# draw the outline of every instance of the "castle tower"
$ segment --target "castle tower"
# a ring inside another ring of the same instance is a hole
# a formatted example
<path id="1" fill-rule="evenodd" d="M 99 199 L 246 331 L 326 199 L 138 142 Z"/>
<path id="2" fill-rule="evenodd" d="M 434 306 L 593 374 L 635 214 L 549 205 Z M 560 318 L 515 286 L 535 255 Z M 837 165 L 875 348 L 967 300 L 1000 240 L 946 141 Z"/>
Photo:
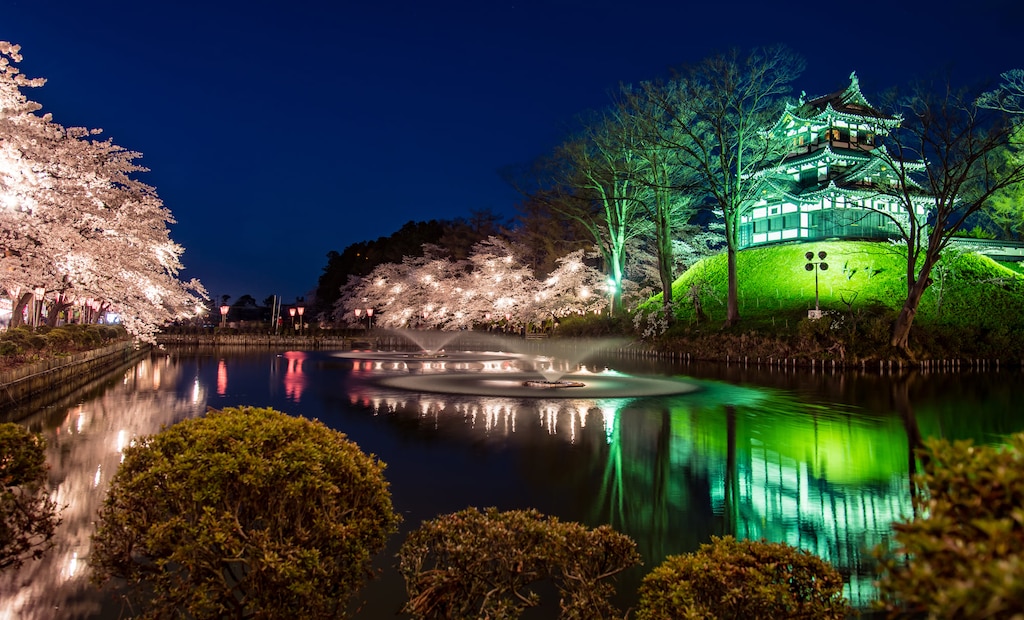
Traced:
<path id="1" fill-rule="evenodd" d="M 848 88 L 806 102 L 802 94 L 797 105 L 789 105 L 771 132 L 789 142 L 790 150 L 781 163 L 756 173 L 761 183 L 760 198 L 742 212 L 739 234 L 740 247 L 790 241 L 807 241 L 823 239 L 878 239 L 899 238 L 896 225 L 886 214 L 906 223 L 908 215 L 904 209 L 887 196 L 883 190 L 892 186 L 897 177 L 875 149 L 884 149 L 883 137 L 900 125 L 901 118 L 885 115 L 871 106 L 860 91 L 858 78 L 853 73 Z M 926 216 L 927 200 L 923 195 L 915 213 L 921 222 Z M 917 162 L 910 169 L 923 169 L 923 164 Z"/>

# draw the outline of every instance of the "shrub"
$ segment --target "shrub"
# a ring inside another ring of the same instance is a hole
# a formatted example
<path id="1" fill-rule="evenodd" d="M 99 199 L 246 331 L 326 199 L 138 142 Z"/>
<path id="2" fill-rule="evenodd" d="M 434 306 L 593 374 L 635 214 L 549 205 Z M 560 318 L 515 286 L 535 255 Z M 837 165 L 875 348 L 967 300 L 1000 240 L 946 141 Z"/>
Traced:
<path id="1" fill-rule="evenodd" d="M 57 328 L 50 331 L 44 335 L 46 342 L 46 348 L 52 351 L 59 352 L 69 351 L 74 345 L 74 341 L 72 335 L 61 328 Z"/>
<path id="2" fill-rule="evenodd" d="M 400 551 L 400 570 L 405 579 L 409 600 L 403 611 L 419 619 L 516 619 L 525 609 L 539 604 L 541 598 L 534 588 L 541 582 L 553 582 L 561 594 L 561 617 L 585 620 L 614 617 L 619 613 L 609 601 L 614 588 L 605 580 L 640 562 L 633 540 L 605 526 L 591 529 L 574 522 L 563 522 L 530 509 L 499 512 L 495 507 L 482 511 L 470 508 L 425 522 L 407 538 Z"/>
<path id="3" fill-rule="evenodd" d="M 121 326 L 105 325 L 101 325 L 96 327 L 98 327 L 101 338 L 104 341 L 116 340 L 125 336 L 127 331 Z"/>
<path id="4" fill-rule="evenodd" d="M 55 528 L 60 522 L 56 504 L 50 497 L 46 489 L 47 469 L 45 462 L 45 442 L 40 436 L 32 434 L 19 425 L 11 423 L 1 423 L 0 428 L 0 571 L 21 566 L 26 559 L 39 559 L 51 545 Z"/>
<path id="5" fill-rule="evenodd" d="M 393 512 L 382 463 L 367 455 L 342 434 L 316 422 L 289 416 L 271 409 L 231 408 L 220 411 L 211 410 L 204 418 L 180 422 L 127 448 L 99 515 L 91 562 L 96 582 L 122 578 L 130 588 L 126 597 L 146 610 L 147 617 L 223 618 L 342 617 L 351 594 L 371 575 L 370 561 L 397 528 L 398 516 Z"/>
<path id="6" fill-rule="evenodd" d="M 785 544 L 753 541 L 738 541 L 731 537 L 713 538 L 711 543 L 702 545 L 699 550 L 691 554 L 671 556 L 646 576 L 641 584 L 637 620 L 700 618 L 817 619 L 844 619 L 851 610 L 842 595 L 842 579 L 838 571 L 816 556 Z"/>
<path id="7" fill-rule="evenodd" d="M 100 345 L 103 341 L 102 337 L 100 333 L 99 326 L 89 325 L 83 329 L 77 330 L 74 337 L 77 345 L 83 348 L 91 348 Z"/>
<path id="8" fill-rule="evenodd" d="M 922 613 L 932 617 L 978 618 L 1009 617 L 1024 608 L 1024 432 L 1009 437 L 1009 445 L 1001 447 L 976 446 L 970 441 L 927 440 L 921 452 L 922 473 L 914 477 L 921 492 L 913 498 L 916 516 L 893 524 L 895 549 L 880 545 L 874 552 L 879 561 L 879 607 L 898 613 Z"/>

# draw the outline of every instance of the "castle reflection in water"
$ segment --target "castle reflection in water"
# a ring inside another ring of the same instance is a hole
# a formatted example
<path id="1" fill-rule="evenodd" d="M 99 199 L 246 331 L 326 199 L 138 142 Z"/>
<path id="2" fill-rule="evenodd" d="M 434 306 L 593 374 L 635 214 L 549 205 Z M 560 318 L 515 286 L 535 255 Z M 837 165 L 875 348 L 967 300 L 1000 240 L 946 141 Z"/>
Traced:
<path id="1" fill-rule="evenodd" d="M 938 435 L 987 441 L 1024 428 L 1023 415 L 1005 405 L 1017 398 L 1008 379 L 961 378 L 955 399 L 947 393 L 949 378 L 843 377 L 787 377 L 699 380 L 701 391 L 677 396 L 621 399 L 472 397 L 410 392 L 379 386 L 374 380 L 382 374 L 467 372 L 500 373 L 511 369 L 507 363 L 466 368 L 432 362 L 402 366 L 337 359 L 319 352 L 200 352 L 153 356 L 117 378 L 83 392 L 72 405 L 50 407 L 25 419 L 26 426 L 44 434 L 57 501 L 65 507 L 56 546 L 42 559 L 0 579 L 0 619 L 118 617 L 123 613 L 114 595 L 99 592 L 88 581 L 88 559 L 94 518 L 125 445 L 166 425 L 202 414 L 209 406 L 263 405 L 326 422 L 386 462 L 395 500 L 408 514 L 400 536 L 440 511 L 495 504 L 508 496 L 565 519 L 610 525 L 636 539 L 648 571 L 669 554 L 691 551 L 715 534 L 786 542 L 814 553 L 836 566 L 847 579 L 847 595 L 861 607 L 873 598 L 870 548 L 887 539 L 892 521 L 910 512 L 912 448 L 922 436 Z M 404 595 L 391 558 L 384 558 L 382 584 L 394 614 Z M 660 372 L 681 375 L 691 369 L 661 366 Z M 388 611 L 368 604 L 361 618 Z"/>

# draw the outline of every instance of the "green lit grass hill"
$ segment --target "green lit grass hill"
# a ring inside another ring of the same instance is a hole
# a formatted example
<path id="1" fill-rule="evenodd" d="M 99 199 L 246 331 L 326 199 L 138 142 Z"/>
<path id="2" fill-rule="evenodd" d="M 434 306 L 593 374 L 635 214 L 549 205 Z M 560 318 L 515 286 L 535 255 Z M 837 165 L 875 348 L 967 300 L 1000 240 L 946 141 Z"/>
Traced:
<path id="1" fill-rule="evenodd" d="M 730 335 L 744 339 L 751 345 L 771 335 L 781 340 L 772 346 L 747 346 L 758 353 L 839 358 L 849 363 L 864 358 L 892 357 L 886 350 L 888 328 L 906 296 L 905 248 L 886 242 L 838 241 L 788 244 L 746 249 L 737 254 L 741 325 L 723 332 L 727 285 L 725 253 L 702 260 L 677 279 L 673 288 L 678 324 L 659 343 L 664 346 L 692 346 L 696 337 L 717 332 L 722 347 L 737 347 L 740 343 L 728 341 Z M 945 356 L 1022 358 L 1024 338 L 1024 279 L 1019 264 L 1002 264 L 978 254 L 953 248 L 932 273 L 933 284 L 927 290 L 918 311 L 911 346 L 920 357 Z M 815 308 L 815 270 L 807 271 L 807 251 L 815 254 L 814 262 L 827 262 L 827 269 L 817 271 L 818 304 L 826 317 L 819 321 L 807 320 L 808 310 Z M 698 297 L 707 321 L 698 321 L 693 298 Z M 649 306 L 660 304 L 660 294 Z M 817 258 L 819 252 L 826 252 L 824 260 Z"/>

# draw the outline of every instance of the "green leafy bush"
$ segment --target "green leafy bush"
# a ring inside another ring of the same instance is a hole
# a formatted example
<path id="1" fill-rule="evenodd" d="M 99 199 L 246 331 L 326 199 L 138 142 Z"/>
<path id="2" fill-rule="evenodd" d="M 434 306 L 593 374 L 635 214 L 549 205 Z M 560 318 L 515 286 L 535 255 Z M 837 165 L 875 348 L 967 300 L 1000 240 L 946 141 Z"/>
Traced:
<path id="1" fill-rule="evenodd" d="M 99 326 L 91 325 L 75 331 L 75 340 L 78 345 L 83 348 L 90 348 L 98 346 L 103 343 L 103 337 L 101 336 Z"/>
<path id="2" fill-rule="evenodd" d="M 731 537 L 713 538 L 711 543 L 703 545 L 694 553 L 669 557 L 646 576 L 641 584 L 637 620 L 732 618 L 783 619 L 844 619 L 851 611 L 842 594 L 842 579 L 838 571 L 816 556 L 785 544 L 753 541 L 738 541 Z"/>
<path id="3" fill-rule="evenodd" d="M 99 325 L 98 328 L 103 341 L 112 341 L 126 336 L 127 334 L 126 330 L 121 326 L 107 325 Z"/>
<path id="4" fill-rule="evenodd" d="M 0 571 L 19 567 L 28 559 L 39 559 L 51 545 L 55 528 L 60 522 L 56 504 L 49 496 L 47 488 L 47 469 L 45 461 L 45 442 L 40 436 L 30 433 L 21 426 L 11 423 L 1 423 L 0 428 Z"/>
<path id="5" fill-rule="evenodd" d="M 1008 445 L 1000 447 L 976 446 L 969 441 L 928 440 L 920 453 L 924 471 L 914 478 L 921 491 L 914 499 L 915 516 L 893 524 L 895 548 L 880 546 L 874 551 L 879 563 L 879 607 L 895 613 L 918 614 L 942 618 L 1010 618 L 1024 608 L 1024 433 L 1011 436 Z"/>
<path id="6" fill-rule="evenodd" d="M 409 600 L 403 611 L 418 619 L 443 619 L 447 620 L 489 618 L 493 620 L 516 618 L 526 609 L 540 604 L 540 596 L 535 588 L 542 582 L 553 583 L 561 594 L 561 618 L 588 620 L 617 617 L 619 613 L 609 601 L 613 588 L 607 579 L 641 562 L 632 539 L 605 526 L 589 529 L 578 523 L 560 521 L 531 509 L 500 512 L 494 507 L 482 511 L 470 508 L 425 522 L 407 538 L 400 551 L 400 570 L 405 579 Z"/>
<path id="7" fill-rule="evenodd" d="M 90 562 L 97 583 L 112 578 L 127 581 L 129 601 L 147 617 L 236 618 L 343 618 L 349 597 L 371 576 L 370 561 L 396 529 L 399 518 L 393 511 L 382 464 L 339 433 L 318 422 L 290 416 L 271 409 L 230 408 L 176 424 L 127 448 L 100 513 Z"/>
<path id="8" fill-rule="evenodd" d="M 46 343 L 46 349 L 56 352 L 64 352 L 74 348 L 74 340 L 71 334 L 65 330 L 58 328 L 50 331 L 44 335 Z"/>

